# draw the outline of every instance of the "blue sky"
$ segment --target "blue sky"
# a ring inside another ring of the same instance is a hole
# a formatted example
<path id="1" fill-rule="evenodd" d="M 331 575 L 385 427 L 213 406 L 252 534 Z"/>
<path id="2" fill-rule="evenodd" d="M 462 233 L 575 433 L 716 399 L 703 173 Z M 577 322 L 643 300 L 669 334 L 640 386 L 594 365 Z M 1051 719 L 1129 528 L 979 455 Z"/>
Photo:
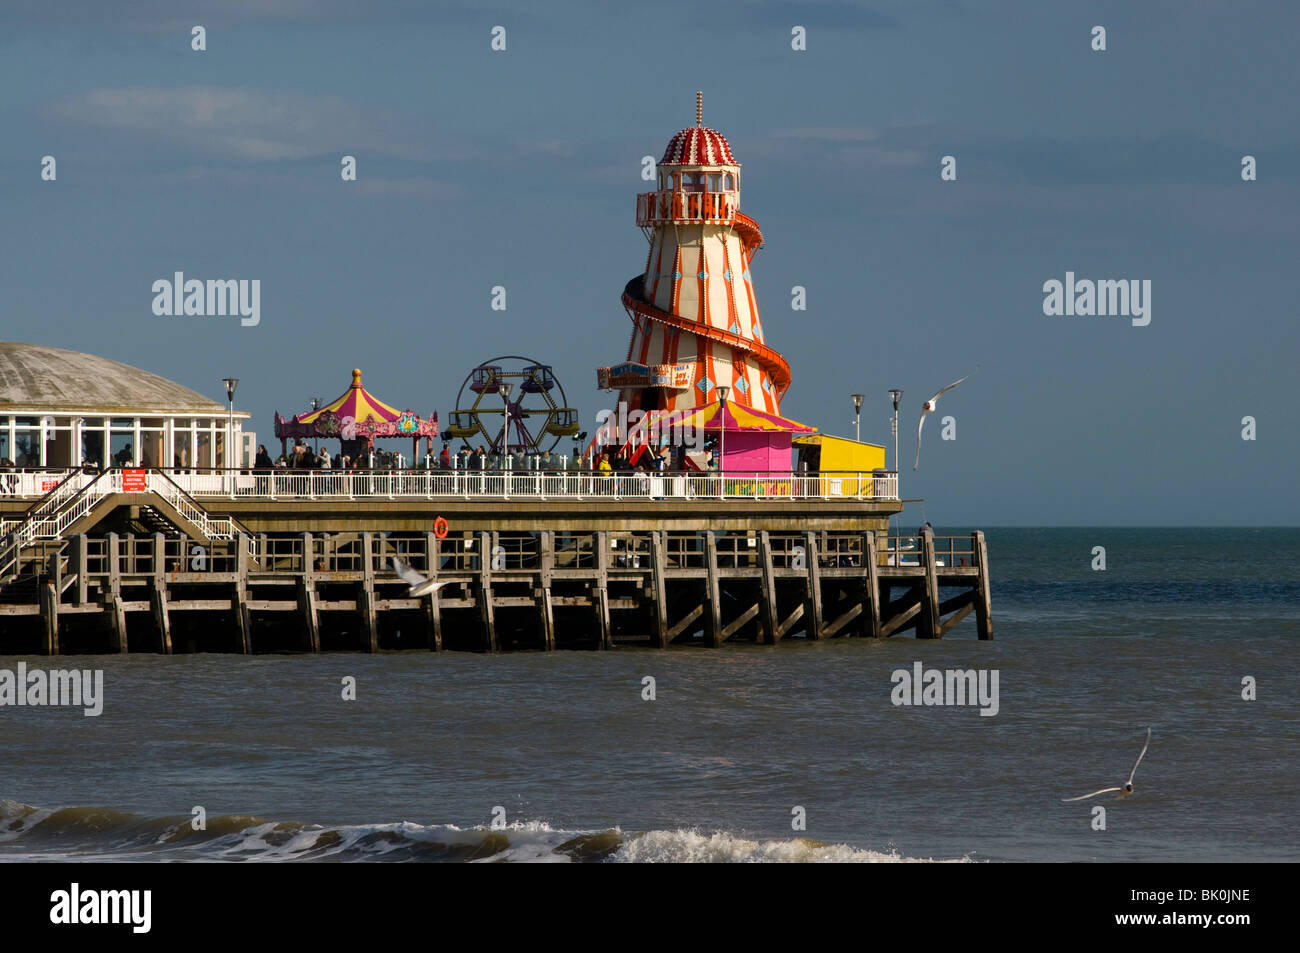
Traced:
<path id="1" fill-rule="evenodd" d="M 744 169 L 742 205 L 766 233 L 753 272 L 768 342 L 786 354 L 794 375 L 782 412 L 832 433 L 852 434 L 851 391 L 864 392 L 863 437 L 888 444 L 888 387 L 903 387 L 903 489 L 935 524 L 1300 524 L 1294 372 L 1300 350 L 1296 300 L 1300 77 L 1293 50 L 1300 8 L 1290 3 L 797 2 L 470 4 L 288 0 L 174 3 L 6 0 L 0 14 L 0 338 L 87 350 L 156 372 L 221 399 L 221 376 L 241 377 L 237 402 L 269 444 L 274 410 L 291 413 L 344 390 L 354 365 L 383 400 L 447 417 L 468 368 L 498 354 L 523 354 L 551 363 L 588 425 L 610 398 L 595 389 L 594 366 L 622 360 L 631 328 L 618 296 L 646 258 L 633 213 L 642 160 L 694 119 L 694 90 L 703 89 L 705 123 L 725 133 Z M 236 319 L 155 317 L 150 284 L 179 270 L 192 277 L 261 279 L 262 324 L 246 329 Z M 1041 285 L 1070 269 L 1080 277 L 1151 279 L 1152 323 L 1141 329 L 1118 317 L 1047 318 Z M 978 365 L 979 373 L 939 403 L 957 422 L 957 440 L 941 441 L 936 419 L 927 422 L 920 471 L 910 469 L 920 401 Z M 339 180 L 341 155 L 358 157 L 358 182 Z M 940 182 L 940 157 L 957 157 L 958 181 Z M 57 157 L 58 181 L 40 181 L 40 157 Z M 1259 181 L 1240 180 L 1244 154 L 1257 156 Z M 189 49 L 193 24 L 207 27 L 207 52 Z M 808 311 L 791 311 L 791 286 L 807 288 Z M 508 310 L 489 309 L 492 286 L 507 287 Z M 1089 49 L 1095 24 L 1107 27 L 1107 51 Z M 791 51 L 792 26 L 807 28 L 807 51 Z M 489 49 L 494 25 L 506 27 L 507 51 Z M 1243 416 L 1257 418 L 1258 440 L 1241 440 Z"/>

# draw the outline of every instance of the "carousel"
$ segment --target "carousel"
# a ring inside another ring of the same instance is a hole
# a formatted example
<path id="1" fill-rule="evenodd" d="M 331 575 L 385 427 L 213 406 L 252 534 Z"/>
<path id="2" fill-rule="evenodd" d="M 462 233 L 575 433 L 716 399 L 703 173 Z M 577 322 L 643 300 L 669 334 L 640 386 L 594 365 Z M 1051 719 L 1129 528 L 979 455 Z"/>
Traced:
<path id="1" fill-rule="evenodd" d="M 665 446 L 689 444 L 694 436 L 703 435 L 711 446 L 719 469 L 732 473 L 789 473 L 792 469 L 792 441 L 796 436 L 816 433 L 816 428 L 765 411 L 721 401 L 683 411 L 653 411 L 640 420 L 632 432 L 625 448 L 632 462 L 637 463 L 644 453 L 653 453 Z M 685 469 L 704 469 L 702 453 L 683 454 L 682 464 Z"/>
<path id="2" fill-rule="evenodd" d="M 432 441 L 439 433 L 437 412 L 424 419 L 409 410 L 400 411 L 373 396 L 363 385 L 361 370 L 353 369 L 351 386 L 337 399 L 319 408 L 299 414 L 287 420 L 277 412 L 275 416 L 275 436 L 281 440 L 283 453 L 287 453 L 287 443 L 291 440 L 337 439 L 341 441 L 341 454 L 354 458 L 372 453 L 377 438 L 408 438 L 412 440 L 412 460 L 418 459 L 420 438 L 426 439 L 426 453 L 432 454 Z"/>

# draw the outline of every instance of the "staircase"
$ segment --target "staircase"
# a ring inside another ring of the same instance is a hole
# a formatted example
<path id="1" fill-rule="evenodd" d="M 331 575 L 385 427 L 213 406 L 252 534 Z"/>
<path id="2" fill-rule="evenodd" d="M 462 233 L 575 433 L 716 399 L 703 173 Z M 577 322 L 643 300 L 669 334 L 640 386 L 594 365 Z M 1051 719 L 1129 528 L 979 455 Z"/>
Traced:
<path id="1" fill-rule="evenodd" d="M 6 534 L 0 538 L 0 581 L 16 578 L 23 549 L 36 541 L 61 539 L 70 527 L 89 514 L 102 499 L 110 494 L 139 492 L 124 489 L 124 469 L 111 469 L 98 472 L 74 471 L 28 510 L 20 522 L 6 521 Z M 163 500 L 201 536 L 209 540 L 230 540 L 246 530 L 231 517 L 213 517 L 161 470 L 148 470 L 147 489 Z M 144 503 L 141 507 L 141 521 L 150 531 L 172 536 L 179 535 L 174 525 L 152 506 Z M 253 553 L 253 543 L 249 533 L 249 552 Z"/>

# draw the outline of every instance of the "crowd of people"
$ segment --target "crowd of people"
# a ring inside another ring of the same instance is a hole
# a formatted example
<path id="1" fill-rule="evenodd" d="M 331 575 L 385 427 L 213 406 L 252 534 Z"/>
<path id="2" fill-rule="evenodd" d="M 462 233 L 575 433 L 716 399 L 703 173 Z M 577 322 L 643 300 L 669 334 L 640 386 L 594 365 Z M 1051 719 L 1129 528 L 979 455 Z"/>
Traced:
<path id="1" fill-rule="evenodd" d="M 432 454 L 410 463 L 399 454 L 381 449 L 349 455 L 340 450 L 332 456 L 324 446 L 315 451 L 300 437 L 288 451 L 273 460 L 264 445 L 258 446 L 254 464 L 254 470 L 366 470 L 433 469 L 475 471 L 533 471 L 562 470 L 603 473 L 621 471 L 661 472 L 683 468 L 683 461 L 676 459 L 668 446 L 657 451 L 647 448 L 633 456 L 611 450 L 599 454 L 564 456 L 547 451 L 531 454 L 522 451 L 496 452 L 480 444 L 473 448 L 465 446 L 454 452 L 445 442 L 440 454 Z M 714 458 L 711 452 L 706 455 L 703 468 L 714 467 Z"/>

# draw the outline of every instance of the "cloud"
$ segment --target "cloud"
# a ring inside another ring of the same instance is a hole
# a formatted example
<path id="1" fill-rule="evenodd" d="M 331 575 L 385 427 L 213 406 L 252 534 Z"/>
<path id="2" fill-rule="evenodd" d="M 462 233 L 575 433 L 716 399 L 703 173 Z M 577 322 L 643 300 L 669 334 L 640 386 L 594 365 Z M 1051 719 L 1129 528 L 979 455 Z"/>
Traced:
<path id="1" fill-rule="evenodd" d="M 189 0 L 185 4 L 170 0 L 118 0 L 109 4 L 103 0 L 61 0 L 56 5 L 46 0 L 5 0 L 0 9 L 0 22 L 30 27 L 84 27 L 145 34 L 188 33 L 194 23 L 217 29 L 244 24 L 322 24 L 359 21 L 424 22 L 439 25 L 469 26 L 482 24 L 486 16 L 471 3 L 430 2 L 426 0 L 386 0 L 381 4 L 358 3 L 353 0 Z M 527 5 L 512 14 L 512 22 L 532 22 Z"/>
<path id="2" fill-rule="evenodd" d="M 813 139 L 834 142 L 857 142 L 870 141 L 879 138 L 880 133 L 875 130 L 851 127 L 810 127 L 776 131 L 769 134 L 771 139 L 797 139 L 804 140 Z"/>
<path id="3" fill-rule="evenodd" d="M 329 154 L 364 154 L 418 161 L 472 159 L 472 150 L 421 141 L 419 123 L 389 110 L 378 110 L 340 97 L 209 87 L 158 88 L 154 87 L 97 88 L 59 100 L 50 106 L 50 115 L 63 122 L 135 134 L 205 156 L 253 160 L 294 160 Z"/>
<path id="4" fill-rule="evenodd" d="M 828 27 L 838 31 L 895 29 L 902 25 L 896 17 L 869 7 L 866 3 L 847 0 L 750 0 L 736 9 L 735 16 L 738 27 L 765 27 L 779 25 L 788 28 L 796 24 L 808 27 Z"/>

